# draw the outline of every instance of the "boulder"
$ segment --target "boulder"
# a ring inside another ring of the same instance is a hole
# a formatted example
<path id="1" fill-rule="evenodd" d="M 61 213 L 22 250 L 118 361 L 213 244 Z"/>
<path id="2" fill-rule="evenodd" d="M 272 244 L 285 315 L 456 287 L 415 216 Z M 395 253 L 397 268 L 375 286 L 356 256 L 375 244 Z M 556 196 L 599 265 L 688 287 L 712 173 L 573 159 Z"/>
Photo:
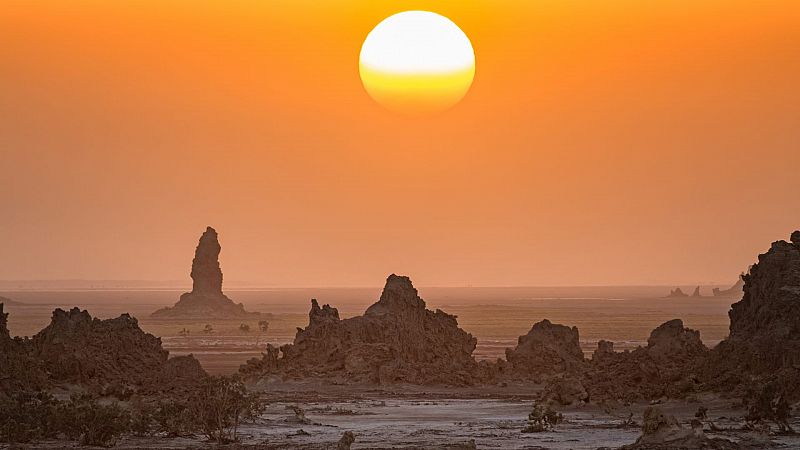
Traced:
<path id="1" fill-rule="evenodd" d="M 164 308 L 156 311 L 150 316 L 159 319 L 207 319 L 212 318 L 225 319 L 246 318 L 259 317 L 259 313 L 247 312 L 242 304 L 237 304 L 223 294 L 222 287 L 223 277 L 219 262 L 219 256 L 221 249 L 217 232 L 212 227 L 207 227 L 206 231 L 202 234 L 195 252 L 190 275 L 193 281 L 193 288 L 191 292 L 182 294 L 179 301 L 172 307 Z"/>

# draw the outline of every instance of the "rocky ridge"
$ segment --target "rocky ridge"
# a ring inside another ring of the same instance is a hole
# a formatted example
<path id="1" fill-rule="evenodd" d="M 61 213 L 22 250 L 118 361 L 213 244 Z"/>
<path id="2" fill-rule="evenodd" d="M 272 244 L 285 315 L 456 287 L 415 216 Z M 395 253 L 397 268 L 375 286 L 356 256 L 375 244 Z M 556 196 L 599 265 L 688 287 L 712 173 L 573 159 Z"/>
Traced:
<path id="1" fill-rule="evenodd" d="M 387 280 L 380 299 L 368 308 L 362 316 L 340 319 L 337 309 L 327 305 L 320 307 L 316 300 L 312 300 L 308 327 L 298 330 L 294 342 L 280 347 L 269 346 L 263 358 L 250 360 L 240 371 L 249 378 L 276 376 L 289 379 L 310 378 L 323 378 L 339 382 L 388 384 L 399 383 L 457 385 L 473 385 L 486 378 L 481 371 L 487 369 L 471 357 L 477 341 L 472 335 L 459 328 L 456 317 L 439 310 L 429 311 L 408 277 L 391 275 Z"/>
<path id="2" fill-rule="evenodd" d="M 86 311 L 74 308 L 69 311 L 55 309 L 49 325 L 30 339 L 13 339 L 0 337 L 4 351 L 0 355 L 0 384 L 9 392 L 21 390 L 39 390 L 52 385 L 71 384 L 80 385 L 98 393 L 123 397 L 134 393 L 177 392 L 191 388 L 192 384 L 208 376 L 193 356 L 168 358 L 168 352 L 162 348 L 160 339 L 146 333 L 139 328 L 137 320 L 126 314 L 114 319 L 102 320 L 94 318 Z"/>

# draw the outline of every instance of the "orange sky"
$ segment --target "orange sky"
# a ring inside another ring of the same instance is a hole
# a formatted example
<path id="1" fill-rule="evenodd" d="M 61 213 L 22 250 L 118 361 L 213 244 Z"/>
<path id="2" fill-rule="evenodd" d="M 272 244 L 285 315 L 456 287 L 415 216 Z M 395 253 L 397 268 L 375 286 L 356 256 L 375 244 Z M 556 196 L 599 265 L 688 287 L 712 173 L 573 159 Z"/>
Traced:
<path id="1" fill-rule="evenodd" d="M 0 279 L 187 279 L 194 244 L 207 224 L 221 232 L 225 278 L 274 285 L 377 285 L 391 272 L 408 274 L 420 285 L 531 285 L 729 282 L 773 242 L 800 227 L 800 4 L 794 0 L 676 0 L 646 3 L 640 0 L 444 1 L 157 0 L 73 1 L 4 0 L 0 16 Z M 382 109 L 365 94 L 357 74 L 360 45 L 373 26 L 392 13 L 417 8 L 449 16 L 472 38 L 478 68 L 471 92 L 456 108 L 432 118 L 407 118 Z"/>

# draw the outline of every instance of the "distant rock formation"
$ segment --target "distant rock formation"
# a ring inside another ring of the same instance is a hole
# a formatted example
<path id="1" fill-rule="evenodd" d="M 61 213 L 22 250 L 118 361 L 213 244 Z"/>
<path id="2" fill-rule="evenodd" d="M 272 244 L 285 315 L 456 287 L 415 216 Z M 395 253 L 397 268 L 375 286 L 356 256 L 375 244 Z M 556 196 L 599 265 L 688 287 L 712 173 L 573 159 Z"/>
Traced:
<path id="1" fill-rule="evenodd" d="M 614 351 L 612 342 L 600 341 L 583 379 L 583 383 L 593 401 L 614 400 L 635 401 L 659 398 L 663 396 L 678 398 L 683 397 L 697 388 L 697 383 L 691 374 L 691 368 L 707 355 L 708 350 L 700 339 L 699 332 L 685 327 L 680 319 L 674 319 L 661 325 L 651 332 L 647 346 L 620 353 Z"/>
<path id="2" fill-rule="evenodd" d="M 248 378 L 266 378 L 273 376 L 291 379 L 320 378 L 337 382 L 390 384 L 397 383 L 456 385 L 471 385 L 480 381 L 481 366 L 471 357 L 477 341 L 472 335 L 459 328 L 455 317 L 439 310 L 429 311 L 408 277 L 392 274 L 387 280 L 379 301 L 368 308 L 364 315 L 341 320 L 338 311 L 328 305 L 320 306 L 316 300 L 312 300 L 308 327 L 298 330 L 293 344 L 282 345 L 279 349 L 270 345 L 262 358 L 251 360 L 239 370 Z"/>
<path id="3" fill-rule="evenodd" d="M 578 329 L 552 323 L 546 319 L 535 324 L 527 334 L 519 337 L 517 346 L 513 349 L 506 349 L 506 359 L 515 373 L 536 377 L 547 376 L 564 373 L 574 373 L 582 371 L 585 361 L 580 345 Z"/>
<path id="4" fill-rule="evenodd" d="M 5 297 L 0 296 L 0 304 L 5 304 L 6 306 L 19 305 L 23 305 L 23 303 L 16 301 L 10 299 Z"/>
<path id="5" fill-rule="evenodd" d="M 735 298 L 739 298 L 743 295 L 744 279 L 745 274 L 741 273 L 736 283 L 728 289 L 724 290 L 720 290 L 719 288 L 713 288 L 712 291 L 714 297 Z"/>
<path id="6" fill-rule="evenodd" d="M 207 376 L 197 360 L 190 355 L 168 359 L 168 352 L 162 348 L 160 339 L 144 332 L 139 328 L 137 320 L 126 314 L 114 319 L 105 320 L 93 319 L 88 312 L 74 307 L 71 311 L 56 309 L 49 325 L 30 339 L 5 339 L 4 350 L 0 354 L 0 386 L 11 392 L 16 390 L 41 389 L 48 385 L 67 384 L 78 384 L 101 394 L 125 397 L 134 393 L 143 394 L 159 392 L 181 392 Z"/>
<path id="7" fill-rule="evenodd" d="M 778 241 L 773 243 L 767 253 L 759 255 L 757 264 L 752 266 L 749 273 L 743 276 L 744 283 L 742 300 L 733 304 L 729 313 L 730 321 L 730 335 L 713 350 L 702 371 L 708 386 L 727 392 L 735 391 L 742 395 L 757 394 L 757 389 L 768 388 L 793 402 L 800 400 L 800 350 L 800 230 L 791 234 L 790 242 Z"/>
<path id="8" fill-rule="evenodd" d="M 698 298 L 703 297 L 703 296 L 700 291 L 700 286 L 697 286 L 693 292 L 691 296 L 691 297 L 696 298 Z"/>
<path id="9" fill-rule="evenodd" d="M 192 264 L 191 277 L 193 281 L 193 288 L 191 292 L 181 295 L 180 299 L 172 308 L 165 308 L 155 311 L 150 317 L 162 319 L 171 318 L 195 318 L 199 319 L 218 318 L 243 318 L 260 316 L 260 313 L 247 312 L 242 304 L 237 304 L 222 293 L 222 283 L 223 277 L 218 258 L 221 250 L 217 232 L 208 226 L 199 241 Z"/>
<path id="10" fill-rule="evenodd" d="M 679 286 L 675 289 L 670 291 L 669 295 L 666 296 L 666 298 L 684 298 L 689 296 L 683 292 Z"/>

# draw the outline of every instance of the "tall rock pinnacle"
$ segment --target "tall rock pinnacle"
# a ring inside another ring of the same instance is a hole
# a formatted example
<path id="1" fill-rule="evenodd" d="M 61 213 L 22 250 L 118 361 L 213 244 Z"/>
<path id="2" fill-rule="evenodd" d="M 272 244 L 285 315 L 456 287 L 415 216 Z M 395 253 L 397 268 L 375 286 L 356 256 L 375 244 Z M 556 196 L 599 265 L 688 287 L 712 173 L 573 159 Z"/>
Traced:
<path id="1" fill-rule="evenodd" d="M 197 246 L 192 264 L 191 277 L 193 280 L 192 294 L 218 295 L 222 295 L 222 281 L 223 277 L 219 262 L 219 256 L 221 249 L 216 230 L 208 226 L 206 230 L 202 235 Z"/>
<path id="2" fill-rule="evenodd" d="M 223 294 L 222 287 L 223 277 L 219 261 L 219 256 L 221 249 L 216 230 L 208 226 L 202 235 L 196 248 L 190 275 L 193 281 L 193 287 L 191 292 L 181 295 L 180 299 L 172 308 L 163 308 L 153 313 L 150 317 L 159 318 L 201 319 L 216 318 L 242 318 L 259 316 L 261 314 L 247 312 L 242 304 L 235 303 Z"/>

